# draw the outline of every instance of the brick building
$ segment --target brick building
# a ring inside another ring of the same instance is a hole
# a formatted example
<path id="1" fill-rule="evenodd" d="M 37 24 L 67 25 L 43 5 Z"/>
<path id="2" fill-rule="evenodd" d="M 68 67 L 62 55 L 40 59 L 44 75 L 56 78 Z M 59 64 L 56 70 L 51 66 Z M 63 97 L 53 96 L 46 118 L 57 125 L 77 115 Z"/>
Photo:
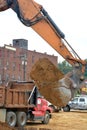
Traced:
<path id="1" fill-rule="evenodd" d="M 34 51 L 36 50 L 32 51 L 28 50 L 28 41 L 24 39 L 16 39 L 14 40 L 13 41 L 13 45 L 5 45 L 2 47 L 0 47 L 0 83 L 5 82 L 3 83 L 7 83 L 10 80 L 21 80 L 19 81 L 26 80 L 31 80 L 29 75 L 32 65 L 40 58 L 46 57 L 47 58 L 50 60 L 57 66 L 57 56 L 52 55 L 48 55 L 45 53 L 41 53 Z"/>

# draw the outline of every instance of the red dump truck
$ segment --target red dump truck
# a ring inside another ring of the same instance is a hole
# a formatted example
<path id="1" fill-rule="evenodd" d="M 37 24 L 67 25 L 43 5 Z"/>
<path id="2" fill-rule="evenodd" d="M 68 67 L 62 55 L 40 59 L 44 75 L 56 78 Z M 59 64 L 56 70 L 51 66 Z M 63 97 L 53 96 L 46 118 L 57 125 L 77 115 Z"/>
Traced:
<path id="1" fill-rule="evenodd" d="M 51 115 L 52 109 L 49 107 L 48 106 L 47 100 L 40 96 L 39 92 L 37 88 L 34 84 L 33 82 L 20 82 L 17 81 L 13 82 L 9 82 L 7 86 L 0 86 L 0 121 L 5 122 L 7 122 L 10 126 L 14 127 L 15 126 L 24 126 L 28 120 L 33 121 L 39 120 L 40 121 L 45 124 L 47 124 L 49 121 L 51 117 Z"/>

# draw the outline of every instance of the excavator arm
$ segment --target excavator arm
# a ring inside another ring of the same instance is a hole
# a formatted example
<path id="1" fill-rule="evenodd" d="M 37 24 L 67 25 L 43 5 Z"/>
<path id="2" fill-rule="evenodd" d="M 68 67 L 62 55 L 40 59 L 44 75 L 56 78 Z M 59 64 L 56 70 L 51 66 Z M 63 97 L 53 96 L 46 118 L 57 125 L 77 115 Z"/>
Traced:
<path id="1" fill-rule="evenodd" d="M 84 67 L 85 62 L 82 60 L 81 59 L 78 55 L 66 40 L 65 37 L 64 33 L 62 32 L 54 22 L 52 19 L 43 7 L 44 6 L 40 5 L 34 1 L 32 0 L 1 0 L 4 1 L 4 7 L 0 9 L 0 11 L 3 11 L 5 9 L 11 8 L 16 12 L 18 17 L 23 24 L 29 27 L 30 27 L 37 33 L 46 41 L 47 41 L 49 45 L 53 48 L 66 60 L 72 65 L 76 63 L 76 62 L 81 63 Z M 67 44 L 70 49 L 71 49 L 74 54 L 74 56 L 66 46 L 65 43 Z"/>
<path id="2" fill-rule="evenodd" d="M 65 47 L 64 40 L 67 44 L 68 43 L 65 39 L 65 36 L 63 32 L 61 32 L 61 31 L 51 18 L 43 7 L 32 0 L 24 1 L 26 0 L 18 0 L 17 4 L 15 6 L 16 8 L 11 7 L 16 11 L 16 12 L 21 22 L 27 26 L 31 26 L 32 29 L 41 36 L 44 40 L 48 42 L 52 47 L 53 48 L 65 59 L 71 64 L 73 65 L 75 62 L 79 62 L 83 63 L 81 59 L 80 57 L 79 59 L 79 57 L 73 49 L 73 51 L 75 55 L 75 57 L 73 57 L 73 56 L 66 46 Z M 70 45 L 69 47 L 71 47 Z"/>

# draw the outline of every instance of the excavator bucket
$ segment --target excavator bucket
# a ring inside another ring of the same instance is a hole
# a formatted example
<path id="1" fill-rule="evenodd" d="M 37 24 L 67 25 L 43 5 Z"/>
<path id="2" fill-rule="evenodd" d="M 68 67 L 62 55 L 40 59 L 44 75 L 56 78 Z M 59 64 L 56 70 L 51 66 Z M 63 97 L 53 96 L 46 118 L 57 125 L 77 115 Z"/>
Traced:
<path id="1" fill-rule="evenodd" d="M 36 62 L 32 68 L 31 73 L 30 71 L 30 75 L 33 81 L 34 79 L 35 83 L 37 86 L 41 94 L 50 102 L 59 107 L 64 106 L 67 104 L 71 97 L 71 91 L 70 89 L 72 82 L 69 78 L 64 78 L 64 74 L 50 61 L 46 58 L 41 58 L 43 59 L 40 59 Z"/>

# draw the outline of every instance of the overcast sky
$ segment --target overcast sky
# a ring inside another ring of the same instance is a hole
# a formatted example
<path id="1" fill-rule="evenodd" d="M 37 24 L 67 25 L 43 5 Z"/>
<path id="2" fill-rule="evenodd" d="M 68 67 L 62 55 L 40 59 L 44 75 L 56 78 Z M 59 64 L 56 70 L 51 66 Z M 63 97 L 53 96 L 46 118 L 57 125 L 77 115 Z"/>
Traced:
<path id="1" fill-rule="evenodd" d="M 87 0 L 34 0 L 43 6 L 54 21 L 65 35 L 65 38 L 78 54 L 82 59 L 86 59 L 87 57 Z M 55 50 L 51 47 L 36 33 L 29 27 L 24 26 L 19 20 L 17 17 L 16 13 L 13 10 L 9 9 L 9 10 L 2 12 L 0 12 L 0 46 L 2 46 L 5 44 L 11 44 L 13 39 L 18 39 L 23 38 L 28 40 L 28 46 L 29 50 L 35 50 L 42 53 L 47 52 L 47 54 L 54 54 L 55 56 L 59 56 L 59 61 L 61 61 L 61 58 Z"/>

